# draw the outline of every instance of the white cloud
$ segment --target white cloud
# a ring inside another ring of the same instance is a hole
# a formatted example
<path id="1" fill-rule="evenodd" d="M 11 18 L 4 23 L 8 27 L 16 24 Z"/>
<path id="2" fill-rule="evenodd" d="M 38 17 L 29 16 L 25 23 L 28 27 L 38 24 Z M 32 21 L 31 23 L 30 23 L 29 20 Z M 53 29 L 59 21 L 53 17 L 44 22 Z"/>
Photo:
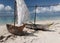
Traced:
<path id="1" fill-rule="evenodd" d="M 60 11 L 60 4 L 56 6 L 51 6 L 50 8 L 51 10 L 57 12 L 55 11 Z"/>
<path id="2" fill-rule="evenodd" d="M 12 10 L 11 6 L 4 6 L 4 4 L 0 4 L 0 11 L 5 10 L 5 11 L 9 11 Z"/>
<path id="3" fill-rule="evenodd" d="M 41 13 L 49 11 L 49 8 L 47 7 L 37 7 L 36 10 L 37 13 L 40 13 L 41 11 Z"/>
<path id="4" fill-rule="evenodd" d="M 2 4 L 0 4 L 0 11 L 4 9 L 4 5 Z"/>
<path id="5" fill-rule="evenodd" d="M 12 14 L 10 15 L 14 14 L 14 11 L 11 6 L 7 5 L 6 7 L 4 4 L 0 4 L 0 14 L 3 15 L 7 14 L 5 15 L 10 14 L 8 15 Z"/>
<path id="6" fill-rule="evenodd" d="M 40 13 L 49 12 L 56 12 L 60 11 L 60 4 L 59 4 L 55 6 L 45 7 L 38 7 L 36 8 L 36 13 Z M 34 13 L 35 11 L 35 10 L 33 11 Z"/>
<path id="7" fill-rule="evenodd" d="M 7 11 L 9 11 L 13 9 L 9 6 L 6 6 L 5 9 Z"/>

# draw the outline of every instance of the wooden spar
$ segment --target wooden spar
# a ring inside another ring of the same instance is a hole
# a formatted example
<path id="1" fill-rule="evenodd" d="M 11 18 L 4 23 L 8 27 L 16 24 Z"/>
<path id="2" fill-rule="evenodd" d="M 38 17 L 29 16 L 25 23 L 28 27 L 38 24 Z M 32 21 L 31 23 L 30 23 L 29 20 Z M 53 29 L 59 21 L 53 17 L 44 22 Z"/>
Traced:
<path id="1" fill-rule="evenodd" d="M 17 4 L 15 0 L 14 5 L 14 25 L 15 27 L 15 22 L 17 22 Z"/>
<path id="2" fill-rule="evenodd" d="M 16 11 L 16 0 L 14 3 L 14 25 L 15 27 L 15 23 Z"/>
<path id="3" fill-rule="evenodd" d="M 46 5 L 37 5 L 37 8 L 38 7 L 49 6 L 55 6 L 59 4 L 54 4 L 50 5 L 48 4 Z M 36 5 L 32 5 L 34 6 L 30 5 L 26 7 L 35 7 Z"/>
<path id="4" fill-rule="evenodd" d="M 36 10 L 37 6 L 35 6 L 35 11 L 34 22 L 34 26 L 36 22 Z"/>

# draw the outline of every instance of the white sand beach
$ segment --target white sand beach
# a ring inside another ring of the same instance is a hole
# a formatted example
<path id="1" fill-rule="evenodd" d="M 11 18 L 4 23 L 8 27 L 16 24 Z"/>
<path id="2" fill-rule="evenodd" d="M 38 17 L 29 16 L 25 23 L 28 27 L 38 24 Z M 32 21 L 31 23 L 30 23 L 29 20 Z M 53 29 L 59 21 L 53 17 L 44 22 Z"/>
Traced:
<path id="1" fill-rule="evenodd" d="M 51 20 L 53 21 L 49 20 L 45 20 L 47 21 L 38 21 L 35 23 L 40 24 L 49 24 L 53 22 L 54 24 L 48 28 L 46 29 L 55 30 L 53 31 L 40 31 L 42 30 L 37 31 L 34 33 L 31 32 L 35 31 L 30 29 L 24 28 L 24 30 L 31 34 L 23 36 L 19 36 L 13 37 L 13 36 L 9 38 L 5 41 L 4 42 L 0 42 L 1 43 L 60 43 L 60 20 Z M 0 25 L 0 36 L 3 36 L 1 35 L 6 36 L 5 38 L 12 33 L 9 33 L 6 27 L 6 25 Z"/>

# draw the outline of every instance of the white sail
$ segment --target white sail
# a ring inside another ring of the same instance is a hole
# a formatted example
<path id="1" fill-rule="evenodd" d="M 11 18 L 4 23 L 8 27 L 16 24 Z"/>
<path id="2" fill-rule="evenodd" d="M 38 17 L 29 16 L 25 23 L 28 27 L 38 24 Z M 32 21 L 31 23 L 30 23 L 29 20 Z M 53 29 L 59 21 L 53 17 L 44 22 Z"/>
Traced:
<path id="1" fill-rule="evenodd" d="M 17 4 L 17 20 L 19 27 L 22 23 L 26 23 L 28 20 L 29 15 L 29 11 L 24 1 L 25 0 L 16 0 Z"/>

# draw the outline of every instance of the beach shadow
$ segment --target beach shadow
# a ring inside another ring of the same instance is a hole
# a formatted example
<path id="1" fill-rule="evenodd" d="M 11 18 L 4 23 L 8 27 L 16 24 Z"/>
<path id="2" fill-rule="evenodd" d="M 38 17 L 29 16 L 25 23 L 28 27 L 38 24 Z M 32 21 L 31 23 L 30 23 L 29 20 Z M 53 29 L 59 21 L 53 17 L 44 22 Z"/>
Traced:
<path id="1" fill-rule="evenodd" d="M 42 31 L 54 32 L 55 32 L 55 30 L 43 29 L 39 29 Z"/>
<path id="2" fill-rule="evenodd" d="M 37 36 L 32 33 L 29 33 L 25 31 L 24 32 L 17 34 L 14 35 L 19 36 L 35 36 L 35 37 Z"/>
<path id="3" fill-rule="evenodd" d="M 51 30 L 44 28 L 39 28 L 35 27 L 37 28 L 32 29 L 34 28 L 29 28 L 34 30 L 37 31 L 46 31 L 51 32 L 55 32 L 55 30 Z"/>
<path id="4" fill-rule="evenodd" d="M 4 35 L 0 36 L 0 41 L 1 43 L 7 41 L 10 37 L 14 37 L 12 39 L 16 38 L 18 36 L 31 36 L 38 37 L 32 33 L 29 33 L 24 31 L 24 32 L 18 34 L 14 34 L 13 36 L 13 34 L 6 36 L 2 36 Z M 5 40 L 2 39 L 6 38 L 5 39 Z"/>
<path id="5" fill-rule="evenodd" d="M 43 25 L 38 25 L 40 26 L 33 25 L 33 27 L 27 27 L 25 28 L 31 29 L 36 31 L 40 31 L 38 30 L 43 31 L 54 32 L 56 31 L 54 30 L 50 30 L 45 28 L 49 26 L 45 25 L 47 26 Z"/>

